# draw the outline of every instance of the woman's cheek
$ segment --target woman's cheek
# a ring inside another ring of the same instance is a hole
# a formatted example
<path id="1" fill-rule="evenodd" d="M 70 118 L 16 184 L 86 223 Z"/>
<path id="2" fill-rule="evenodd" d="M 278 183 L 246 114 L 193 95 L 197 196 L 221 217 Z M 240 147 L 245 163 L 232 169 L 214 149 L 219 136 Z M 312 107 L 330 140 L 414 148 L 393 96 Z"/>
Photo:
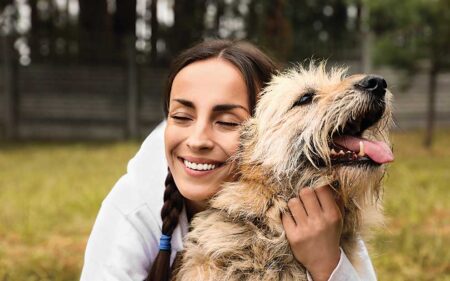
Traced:
<path id="1" fill-rule="evenodd" d="M 229 133 L 223 137 L 225 140 L 225 147 L 224 147 L 229 157 L 232 156 L 234 156 L 237 152 L 238 151 L 240 138 L 239 133 L 238 131 L 234 131 Z"/>

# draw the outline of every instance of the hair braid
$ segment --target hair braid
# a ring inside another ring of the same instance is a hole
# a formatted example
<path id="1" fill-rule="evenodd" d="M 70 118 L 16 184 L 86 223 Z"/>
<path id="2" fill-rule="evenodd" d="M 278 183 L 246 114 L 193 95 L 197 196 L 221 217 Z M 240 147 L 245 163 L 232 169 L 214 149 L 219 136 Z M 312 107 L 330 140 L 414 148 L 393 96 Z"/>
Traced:
<path id="1" fill-rule="evenodd" d="M 162 234 L 171 236 L 178 223 L 180 214 L 183 208 L 184 202 L 184 198 L 179 191 L 176 185 L 170 170 L 169 169 L 165 182 L 165 186 L 166 186 L 163 199 L 164 203 L 161 210 L 162 226 Z M 164 250 L 160 250 L 151 268 L 150 273 L 146 280 L 147 281 L 168 281 L 170 277 L 170 257 L 171 251 Z"/>
<path id="2" fill-rule="evenodd" d="M 179 216 L 182 210 L 184 203 L 183 197 L 179 191 L 176 185 L 170 170 L 169 170 L 166 178 L 165 183 L 166 188 L 164 194 L 164 202 L 163 206 L 161 210 L 161 217 L 163 222 L 162 227 L 162 233 L 166 235 L 172 235 L 173 231 L 177 225 L 179 220 Z"/>

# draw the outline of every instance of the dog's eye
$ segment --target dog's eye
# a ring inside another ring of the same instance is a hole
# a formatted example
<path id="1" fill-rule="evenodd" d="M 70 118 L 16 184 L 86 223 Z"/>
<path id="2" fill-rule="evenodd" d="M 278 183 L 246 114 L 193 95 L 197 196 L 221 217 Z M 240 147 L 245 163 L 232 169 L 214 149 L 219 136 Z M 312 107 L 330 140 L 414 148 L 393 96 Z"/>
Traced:
<path id="1" fill-rule="evenodd" d="M 309 92 L 305 94 L 296 101 L 293 106 L 294 107 L 308 104 L 312 102 L 315 95 L 315 93 L 313 92 Z"/>

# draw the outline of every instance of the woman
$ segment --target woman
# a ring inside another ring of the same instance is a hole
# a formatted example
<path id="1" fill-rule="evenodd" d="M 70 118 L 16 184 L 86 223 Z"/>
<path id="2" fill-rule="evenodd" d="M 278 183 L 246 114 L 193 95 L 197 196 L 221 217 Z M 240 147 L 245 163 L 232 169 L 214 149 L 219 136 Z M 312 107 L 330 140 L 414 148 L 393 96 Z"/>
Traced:
<path id="1" fill-rule="evenodd" d="M 276 67 L 266 55 L 249 43 L 214 40 L 201 43 L 181 54 L 174 62 L 169 76 L 165 100 L 166 126 L 161 125 L 149 136 L 136 156 L 129 162 L 127 174 L 121 178 L 103 203 L 88 243 L 81 280 L 144 280 L 167 280 L 177 252 L 182 249 L 182 240 L 188 230 L 188 223 L 196 213 L 206 208 L 208 200 L 219 190 L 222 182 L 233 180 L 233 168 L 227 160 L 236 152 L 239 142 L 239 127 L 253 112 L 259 91 L 269 80 Z M 376 280 L 364 243 L 360 242 L 360 252 L 366 262 L 355 270 L 339 247 L 339 240 L 342 228 L 342 216 L 331 189 L 327 187 L 320 187 L 315 190 L 303 189 L 298 198 L 292 198 L 288 204 L 293 217 L 282 217 L 284 227 L 295 258 L 307 267 L 309 280 Z M 307 210 L 308 218 L 298 221 L 300 208 Z M 320 206 L 331 205 L 335 212 L 323 212 Z M 162 194 L 163 176 L 166 175 L 164 197 Z M 163 129 L 165 146 L 161 143 Z M 301 231 L 295 226 L 301 223 Z M 168 163 L 164 162 L 163 150 Z M 164 170 L 168 166 L 170 172 Z"/>

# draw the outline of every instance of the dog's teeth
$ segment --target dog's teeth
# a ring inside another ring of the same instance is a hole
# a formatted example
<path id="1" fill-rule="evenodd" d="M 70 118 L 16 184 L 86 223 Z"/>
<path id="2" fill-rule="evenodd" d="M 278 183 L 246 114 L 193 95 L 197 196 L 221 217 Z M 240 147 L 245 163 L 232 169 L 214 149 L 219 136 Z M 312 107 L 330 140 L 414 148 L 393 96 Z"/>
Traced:
<path id="1" fill-rule="evenodd" d="M 331 150 L 331 155 L 337 155 L 337 153 L 334 149 L 333 147 Z"/>
<path id="2" fill-rule="evenodd" d="M 360 147 L 359 151 L 358 156 L 362 157 L 365 156 L 364 145 L 364 144 L 361 140 L 359 143 L 359 149 Z"/>
<path id="3" fill-rule="evenodd" d="M 342 150 L 340 150 L 338 154 L 341 155 L 345 155 L 345 152 Z"/>

